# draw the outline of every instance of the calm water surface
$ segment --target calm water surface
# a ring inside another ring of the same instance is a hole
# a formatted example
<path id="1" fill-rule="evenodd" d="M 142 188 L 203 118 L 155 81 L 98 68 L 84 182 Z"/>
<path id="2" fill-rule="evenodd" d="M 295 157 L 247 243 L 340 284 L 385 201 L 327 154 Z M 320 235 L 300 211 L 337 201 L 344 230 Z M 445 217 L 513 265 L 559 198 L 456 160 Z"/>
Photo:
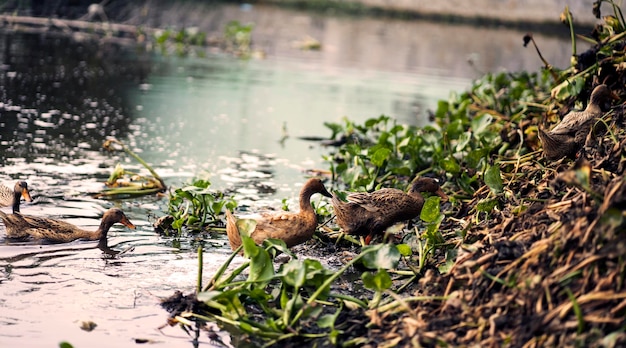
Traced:
<path id="1" fill-rule="evenodd" d="M 27 180 L 36 201 L 23 205 L 24 214 L 59 217 L 88 229 L 96 229 L 102 212 L 112 206 L 120 206 L 138 228 L 134 232 L 116 225 L 110 233 L 110 246 L 118 249 L 135 248 L 116 258 L 105 257 L 93 242 L 77 242 L 61 245 L 10 243 L 4 239 L 4 226 L 0 226 L 0 346 L 40 347 L 53 346 L 66 339 L 77 347 L 119 347 L 135 345 L 133 339 L 147 339 L 165 343 L 167 347 L 193 347 L 190 338 L 179 328 L 158 329 L 168 316 L 158 305 L 160 297 L 170 296 L 174 290 L 193 291 L 197 269 L 195 246 L 155 234 L 150 224 L 166 211 L 167 200 L 152 198 L 110 202 L 93 199 L 88 194 L 99 191 L 115 164 L 121 161 L 125 168 L 143 170 L 126 156 L 104 152 L 100 147 L 107 137 L 115 137 L 133 147 L 173 188 L 195 177 L 209 178 L 214 189 L 228 191 L 242 204 L 279 207 L 283 197 L 294 203 L 306 169 L 327 167 L 320 158 L 327 150 L 298 137 L 331 135 L 323 122 L 342 122 L 343 116 L 359 122 L 386 113 L 402 123 L 425 125 L 427 110 L 435 108 L 438 99 L 447 99 L 451 91 L 463 91 L 478 74 L 466 61 L 468 53 L 459 45 L 442 46 L 438 36 L 420 38 L 428 57 L 423 57 L 415 45 L 414 23 L 387 20 L 323 17 L 264 8 L 224 7 L 205 16 L 221 17 L 213 30 L 232 18 L 257 22 L 256 39 L 268 51 L 267 59 L 243 61 L 217 52 L 204 58 L 175 58 L 108 44 L 97 45 L 60 36 L 0 31 L 0 182 L 12 186 L 17 179 Z M 483 71 L 526 69 L 530 60 L 521 55 L 517 65 L 511 61 L 512 52 L 493 57 L 494 48 L 483 41 L 470 51 L 489 59 L 481 61 Z M 205 279 L 230 255 L 224 236 L 216 234 L 205 240 Z M 330 44 L 321 52 L 302 52 L 292 47 L 289 35 L 308 29 Z M 480 37 L 486 29 L 423 24 L 452 32 L 446 36 L 458 41 L 460 36 Z M 509 33 L 510 39 L 500 30 L 498 45 L 518 46 L 522 33 Z M 543 55 L 561 59 L 566 40 Z M 92 333 L 80 330 L 81 321 L 93 321 L 98 325 Z M 295 30 L 270 30 L 277 21 Z M 200 346 L 212 345 L 206 335 L 200 335 Z"/>

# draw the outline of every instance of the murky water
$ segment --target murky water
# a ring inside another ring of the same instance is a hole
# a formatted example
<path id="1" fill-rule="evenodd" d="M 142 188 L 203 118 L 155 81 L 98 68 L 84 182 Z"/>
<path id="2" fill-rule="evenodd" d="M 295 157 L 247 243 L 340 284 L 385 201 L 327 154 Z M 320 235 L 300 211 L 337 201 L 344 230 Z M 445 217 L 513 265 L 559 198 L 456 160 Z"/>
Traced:
<path id="1" fill-rule="evenodd" d="M 10 186 L 18 179 L 27 180 L 36 201 L 22 206 L 23 214 L 57 217 L 94 230 L 103 211 L 114 205 L 121 207 L 138 227 L 134 232 L 118 225 L 111 230 L 109 245 L 116 249 L 135 248 L 114 259 L 104 256 L 93 242 L 77 242 L 61 245 L 10 243 L 4 239 L 4 227 L 0 225 L 0 346 L 38 347 L 55 345 L 66 339 L 77 347 L 132 346 L 135 338 L 165 342 L 167 347 L 190 347 L 190 338 L 179 328 L 156 329 L 165 323 L 166 313 L 158 307 L 159 298 L 171 295 L 174 290 L 193 291 L 198 263 L 195 250 L 188 242 L 158 236 L 150 226 L 155 217 L 165 214 L 166 200 L 154 198 L 109 202 L 94 199 L 88 194 L 98 191 L 118 160 L 127 168 L 142 169 L 124 155 L 103 152 L 101 146 L 106 137 L 115 137 L 130 145 L 172 186 L 179 186 L 194 176 L 207 176 L 217 190 L 233 192 L 242 204 L 279 206 L 281 198 L 294 198 L 304 177 L 303 169 L 325 167 L 320 157 L 326 150 L 297 137 L 330 135 L 323 122 L 341 122 L 343 116 L 359 121 L 385 113 L 404 123 L 425 124 L 425 113 L 453 91 L 463 90 L 478 73 L 466 61 L 468 52 L 483 58 L 479 68 L 486 71 L 530 69 L 535 55 L 519 48 L 522 33 L 366 18 L 338 18 L 259 7 L 244 9 L 228 5 L 217 9 L 197 6 L 187 9 L 187 19 L 210 18 L 213 22 L 201 30 L 219 31 L 228 20 L 255 21 L 255 40 L 268 52 L 267 59 L 243 61 L 220 53 L 203 58 L 180 58 L 140 52 L 132 48 L 82 42 L 60 35 L 0 32 L 0 181 Z M 205 278 L 230 254 L 224 236 L 216 235 L 206 244 Z M 293 48 L 290 41 L 307 33 L 318 35 L 326 46 L 321 52 L 303 52 Z M 568 40 L 536 37 L 551 42 L 544 54 L 553 62 L 567 59 Z M 98 325 L 92 333 L 80 330 L 81 321 L 93 321 Z M 474 37 L 474 45 L 469 52 L 463 38 Z M 207 336 L 201 335 L 201 345 L 211 345 Z M 272 30 L 272 23 L 284 23 L 280 30 Z M 449 45 L 441 45 L 442 37 L 452 40 Z M 416 37 L 420 30 L 434 35 Z M 168 8 L 149 9 L 167 14 Z M 490 40 L 476 40 L 490 34 Z"/>

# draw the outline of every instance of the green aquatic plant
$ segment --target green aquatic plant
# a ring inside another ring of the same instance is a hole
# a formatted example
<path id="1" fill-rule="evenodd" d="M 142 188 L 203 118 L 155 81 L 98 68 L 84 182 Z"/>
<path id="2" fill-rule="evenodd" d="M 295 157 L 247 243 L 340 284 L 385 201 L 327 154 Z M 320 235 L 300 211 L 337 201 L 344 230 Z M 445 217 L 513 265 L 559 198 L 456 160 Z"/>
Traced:
<path id="1" fill-rule="evenodd" d="M 197 295 L 197 300 L 203 303 L 203 309 L 187 316 L 202 321 L 215 321 L 235 328 L 255 341 L 260 339 L 269 345 L 294 338 L 324 340 L 335 343 L 345 334 L 346 324 L 337 320 L 339 316 L 345 308 L 362 311 L 377 308 L 383 297 L 383 293 L 391 287 L 391 279 L 386 270 L 394 269 L 398 265 L 400 253 L 394 245 L 382 244 L 365 247 L 360 253 L 338 270 L 326 269 L 318 260 L 308 259 L 300 260 L 292 254 L 282 241 L 271 239 L 259 246 L 243 233 L 242 238 L 243 243 L 219 269 Z M 333 289 L 335 283 L 357 264 L 377 271 L 363 275 L 365 287 L 373 289 L 374 293 L 372 300 L 364 300 L 341 293 Z M 290 256 L 291 260 L 274 269 L 274 259 L 280 252 Z M 238 266 L 232 264 L 235 256 L 242 249 L 247 260 Z M 177 323 L 188 325 L 193 324 L 179 315 Z"/>
<path id="2" fill-rule="evenodd" d="M 243 58 L 249 58 L 252 53 L 252 33 L 254 26 L 253 24 L 243 24 L 235 20 L 229 22 L 225 25 L 223 37 L 224 37 L 225 51 L 233 53 Z"/>
<path id="3" fill-rule="evenodd" d="M 168 213 L 172 220 L 170 226 L 180 234 L 185 227 L 188 231 L 201 231 L 208 226 L 216 226 L 222 224 L 219 215 L 223 213 L 224 208 L 232 210 L 237 206 L 236 201 L 220 192 L 210 189 L 210 181 L 202 179 L 195 179 L 190 184 L 176 189 L 170 193 L 168 205 Z"/>
<path id="4" fill-rule="evenodd" d="M 195 26 L 190 28 L 182 28 L 178 30 L 170 29 L 161 29 L 153 31 L 154 39 L 155 44 L 163 55 L 168 55 L 173 53 L 181 57 L 185 57 L 190 55 L 190 53 L 194 53 L 197 55 L 203 55 L 203 51 L 198 49 L 194 50 L 194 48 L 204 47 L 207 46 L 207 33 L 200 31 Z"/>

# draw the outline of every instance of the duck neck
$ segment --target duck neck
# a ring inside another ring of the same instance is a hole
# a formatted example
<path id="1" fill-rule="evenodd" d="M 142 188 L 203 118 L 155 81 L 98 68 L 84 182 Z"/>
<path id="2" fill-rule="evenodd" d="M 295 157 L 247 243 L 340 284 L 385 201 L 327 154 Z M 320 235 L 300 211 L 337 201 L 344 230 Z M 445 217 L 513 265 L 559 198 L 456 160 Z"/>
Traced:
<path id="1" fill-rule="evenodd" d="M 314 212 L 314 210 L 311 204 L 311 197 L 315 192 L 312 191 L 308 189 L 305 189 L 301 192 L 299 200 L 300 210 L 302 213 L 303 211 L 310 212 Z"/>
<path id="2" fill-rule="evenodd" d="M 20 204 L 21 194 L 19 193 L 15 193 L 13 200 L 13 204 L 12 207 L 13 213 L 19 213 L 20 211 Z"/>
<path id="3" fill-rule="evenodd" d="M 99 227 L 98 228 L 94 233 L 93 231 L 93 239 L 99 239 L 101 243 L 103 240 L 106 241 L 108 232 L 112 225 L 112 223 L 111 223 L 105 219 L 102 219 L 102 220 Z"/>
<path id="4" fill-rule="evenodd" d="M 602 112 L 599 102 L 592 99 L 592 100 L 587 106 L 585 109 L 585 112 L 595 114 L 600 113 Z"/>

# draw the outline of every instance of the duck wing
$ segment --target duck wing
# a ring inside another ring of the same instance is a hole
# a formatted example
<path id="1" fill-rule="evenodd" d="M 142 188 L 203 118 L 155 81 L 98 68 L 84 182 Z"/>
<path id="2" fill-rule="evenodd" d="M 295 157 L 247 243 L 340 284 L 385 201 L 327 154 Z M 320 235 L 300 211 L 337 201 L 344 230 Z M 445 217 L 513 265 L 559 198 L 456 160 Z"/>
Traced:
<path id="1" fill-rule="evenodd" d="M 590 121 L 596 117 L 596 113 L 591 112 L 587 111 L 579 111 L 577 112 L 571 112 L 566 115 L 559 124 L 556 125 L 550 132 L 551 134 L 566 135 L 573 135 L 575 134 Z"/>
<path id="2" fill-rule="evenodd" d="M 288 247 L 302 243 L 311 238 L 317 226 L 317 220 L 315 214 L 311 214 L 287 212 L 279 213 L 265 213 L 257 220 L 257 224 L 255 229 L 251 236 L 258 245 L 264 240 L 270 238 L 280 239 L 284 241 Z"/>
<path id="3" fill-rule="evenodd" d="M 57 242 L 69 242 L 85 236 L 87 234 L 83 230 L 72 224 L 58 220 L 47 218 L 17 214 L 12 214 L 20 218 L 19 227 L 25 233 L 37 239 L 46 239 Z"/>

